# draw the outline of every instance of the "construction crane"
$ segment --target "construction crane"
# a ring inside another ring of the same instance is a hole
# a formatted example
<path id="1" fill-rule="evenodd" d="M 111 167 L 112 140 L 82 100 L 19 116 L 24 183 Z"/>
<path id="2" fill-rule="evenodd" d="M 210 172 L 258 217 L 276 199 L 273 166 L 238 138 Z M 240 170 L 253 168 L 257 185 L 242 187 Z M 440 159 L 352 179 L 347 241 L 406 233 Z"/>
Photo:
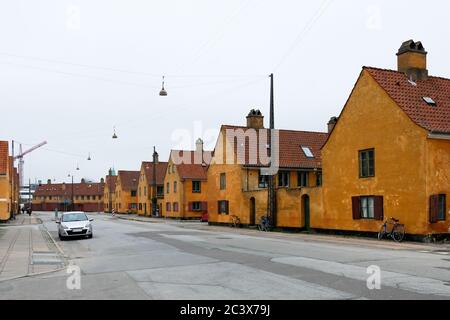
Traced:
<path id="1" fill-rule="evenodd" d="M 23 185 L 23 176 L 24 160 L 24 156 L 47 144 L 47 141 L 45 141 L 35 146 L 24 152 L 22 152 L 22 144 L 20 144 L 19 152 L 20 151 L 18 155 L 14 157 L 14 160 L 18 160 L 19 162 L 18 167 L 19 175 L 20 187 L 24 186 Z"/>

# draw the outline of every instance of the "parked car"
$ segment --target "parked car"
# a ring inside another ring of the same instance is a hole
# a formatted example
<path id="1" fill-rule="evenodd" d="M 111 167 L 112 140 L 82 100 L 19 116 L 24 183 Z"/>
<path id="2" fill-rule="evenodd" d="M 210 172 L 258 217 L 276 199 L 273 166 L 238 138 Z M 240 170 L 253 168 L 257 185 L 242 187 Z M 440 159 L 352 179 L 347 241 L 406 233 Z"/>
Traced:
<path id="1" fill-rule="evenodd" d="M 93 238 L 93 230 L 92 223 L 93 219 L 89 219 L 85 213 L 80 211 L 81 212 L 66 212 L 62 214 L 60 218 L 57 222 L 58 226 L 58 234 L 60 239 L 63 240 L 69 237 L 82 237 Z"/>

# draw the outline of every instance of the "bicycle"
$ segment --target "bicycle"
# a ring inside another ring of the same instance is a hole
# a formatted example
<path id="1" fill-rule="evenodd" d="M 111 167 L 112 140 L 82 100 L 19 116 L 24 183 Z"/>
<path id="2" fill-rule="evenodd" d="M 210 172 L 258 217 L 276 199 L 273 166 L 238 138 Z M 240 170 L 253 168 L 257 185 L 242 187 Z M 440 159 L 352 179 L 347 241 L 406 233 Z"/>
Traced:
<path id="1" fill-rule="evenodd" d="M 378 239 L 381 240 L 385 237 L 383 236 L 391 237 L 395 242 L 399 242 L 399 243 L 403 241 L 405 234 L 405 225 L 399 223 L 400 221 L 392 217 L 392 218 L 386 220 L 380 230 L 378 234 Z M 392 225 L 392 228 L 389 232 L 388 225 Z"/>
<path id="2" fill-rule="evenodd" d="M 232 217 L 231 215 L 231 226 L 235 228 L 239 228 L 241 224 L 240 218 L 237 216 L 233 215 Z"/>
<path id="3" fill-rule="evenodd" d="M 264 216 L 262 218 L 261 216 L 261 221 L 259 225 L 258 226 L 258 230 L 261 231 L 268 232 L 270 228 L 270 221 L 268 217 Z"/>

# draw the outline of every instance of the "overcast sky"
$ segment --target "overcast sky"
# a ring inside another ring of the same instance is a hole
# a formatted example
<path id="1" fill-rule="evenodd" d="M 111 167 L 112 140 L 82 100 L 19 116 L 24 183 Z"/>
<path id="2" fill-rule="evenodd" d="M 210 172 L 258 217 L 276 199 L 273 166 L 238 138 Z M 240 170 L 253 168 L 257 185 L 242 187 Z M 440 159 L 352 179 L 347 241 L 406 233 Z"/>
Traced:
<path id="1" fill-rule="evenodd" d="M 396 53 L 402 42 L 409 39 L 422 41 L 428 53 L 428 68 L 432 75 L 450 77 L 448 31 L 450 6 L 446 1 L 400 0 L 392 1 L 330 0 L 322 1 L 280 0 L 58 0 L 0 0 L 0 140 L 15 140 L 23 143 L 24 149 L 47 139 L 48 145 L 25 157 L 25 179 L 42 180 L 52 179 L 69 181 L 68 174 L 99 180 L 112 165 L 117 169 L 139 170 L 141 160 L 151 160 L 152 149 L 155 144 L 162 160 L 167 160 L 170 148 L 193 147 L 196 139 L 201 136 L 210 150 L 213 146 L 221 124 L 244 125 L 246 115 L 251 108 L 261 108 L 268 125 L 269 91 L 269 73 L 275 73 L 276 128 L 325 132 L 329 117 L 339 114 L 361 70 L 363 65 L 396 69 Z M 166 75 L 167 97 L 159 97 L 162 75 Z M 119 140 L 111 139 L 115 125 Z M 86 161 L 90 152 L 93 161 Z"/>

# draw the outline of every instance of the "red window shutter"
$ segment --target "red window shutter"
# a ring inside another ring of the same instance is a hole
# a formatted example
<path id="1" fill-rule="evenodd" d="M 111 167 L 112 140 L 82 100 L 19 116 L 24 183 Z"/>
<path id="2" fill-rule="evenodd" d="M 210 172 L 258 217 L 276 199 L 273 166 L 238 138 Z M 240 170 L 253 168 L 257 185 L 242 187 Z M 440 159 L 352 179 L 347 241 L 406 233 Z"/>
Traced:
<path id="1" fill-rule="evenodd" d="M 360 201 L 361 203 L 360 197 L 352 197 L 352 205 L 353 219 L 356 220 L 360 220 L 361 218 L 361 208 Z"/>
<path id="2" fill-rule="evenodd" d="M 229 212 L 229 201 L 225 201 L 226 207 L 226 213 L 228 216 Z"/>
<path id="3" fill-rule="evenodd" d="M 378 196 L 374 197 L 374 212 L 375 220 L 383 221 L 384 219 L 384 201 L 383 196 Z"/>
<path id="4" fill-rule="evenodd" d="M 203 213 L 207 213 L 208 211 L 208 209 L 207 202 L 202 202 L 201 205 L 202 211 Z"/>
<path id="5" fill-rule="evenodd" d="M 193 202 L 189 202 L 188 205 L 188 211 L 191 212 L 193 211 Z"/>
<path id="6" fill-rule="evenodd" d="M 429 216 L 430 223 L 435 223 L 438 221 L 439 203 L 439 196 L 437 195 L 432 195 L 430 198 L 430 207 Z"/>

